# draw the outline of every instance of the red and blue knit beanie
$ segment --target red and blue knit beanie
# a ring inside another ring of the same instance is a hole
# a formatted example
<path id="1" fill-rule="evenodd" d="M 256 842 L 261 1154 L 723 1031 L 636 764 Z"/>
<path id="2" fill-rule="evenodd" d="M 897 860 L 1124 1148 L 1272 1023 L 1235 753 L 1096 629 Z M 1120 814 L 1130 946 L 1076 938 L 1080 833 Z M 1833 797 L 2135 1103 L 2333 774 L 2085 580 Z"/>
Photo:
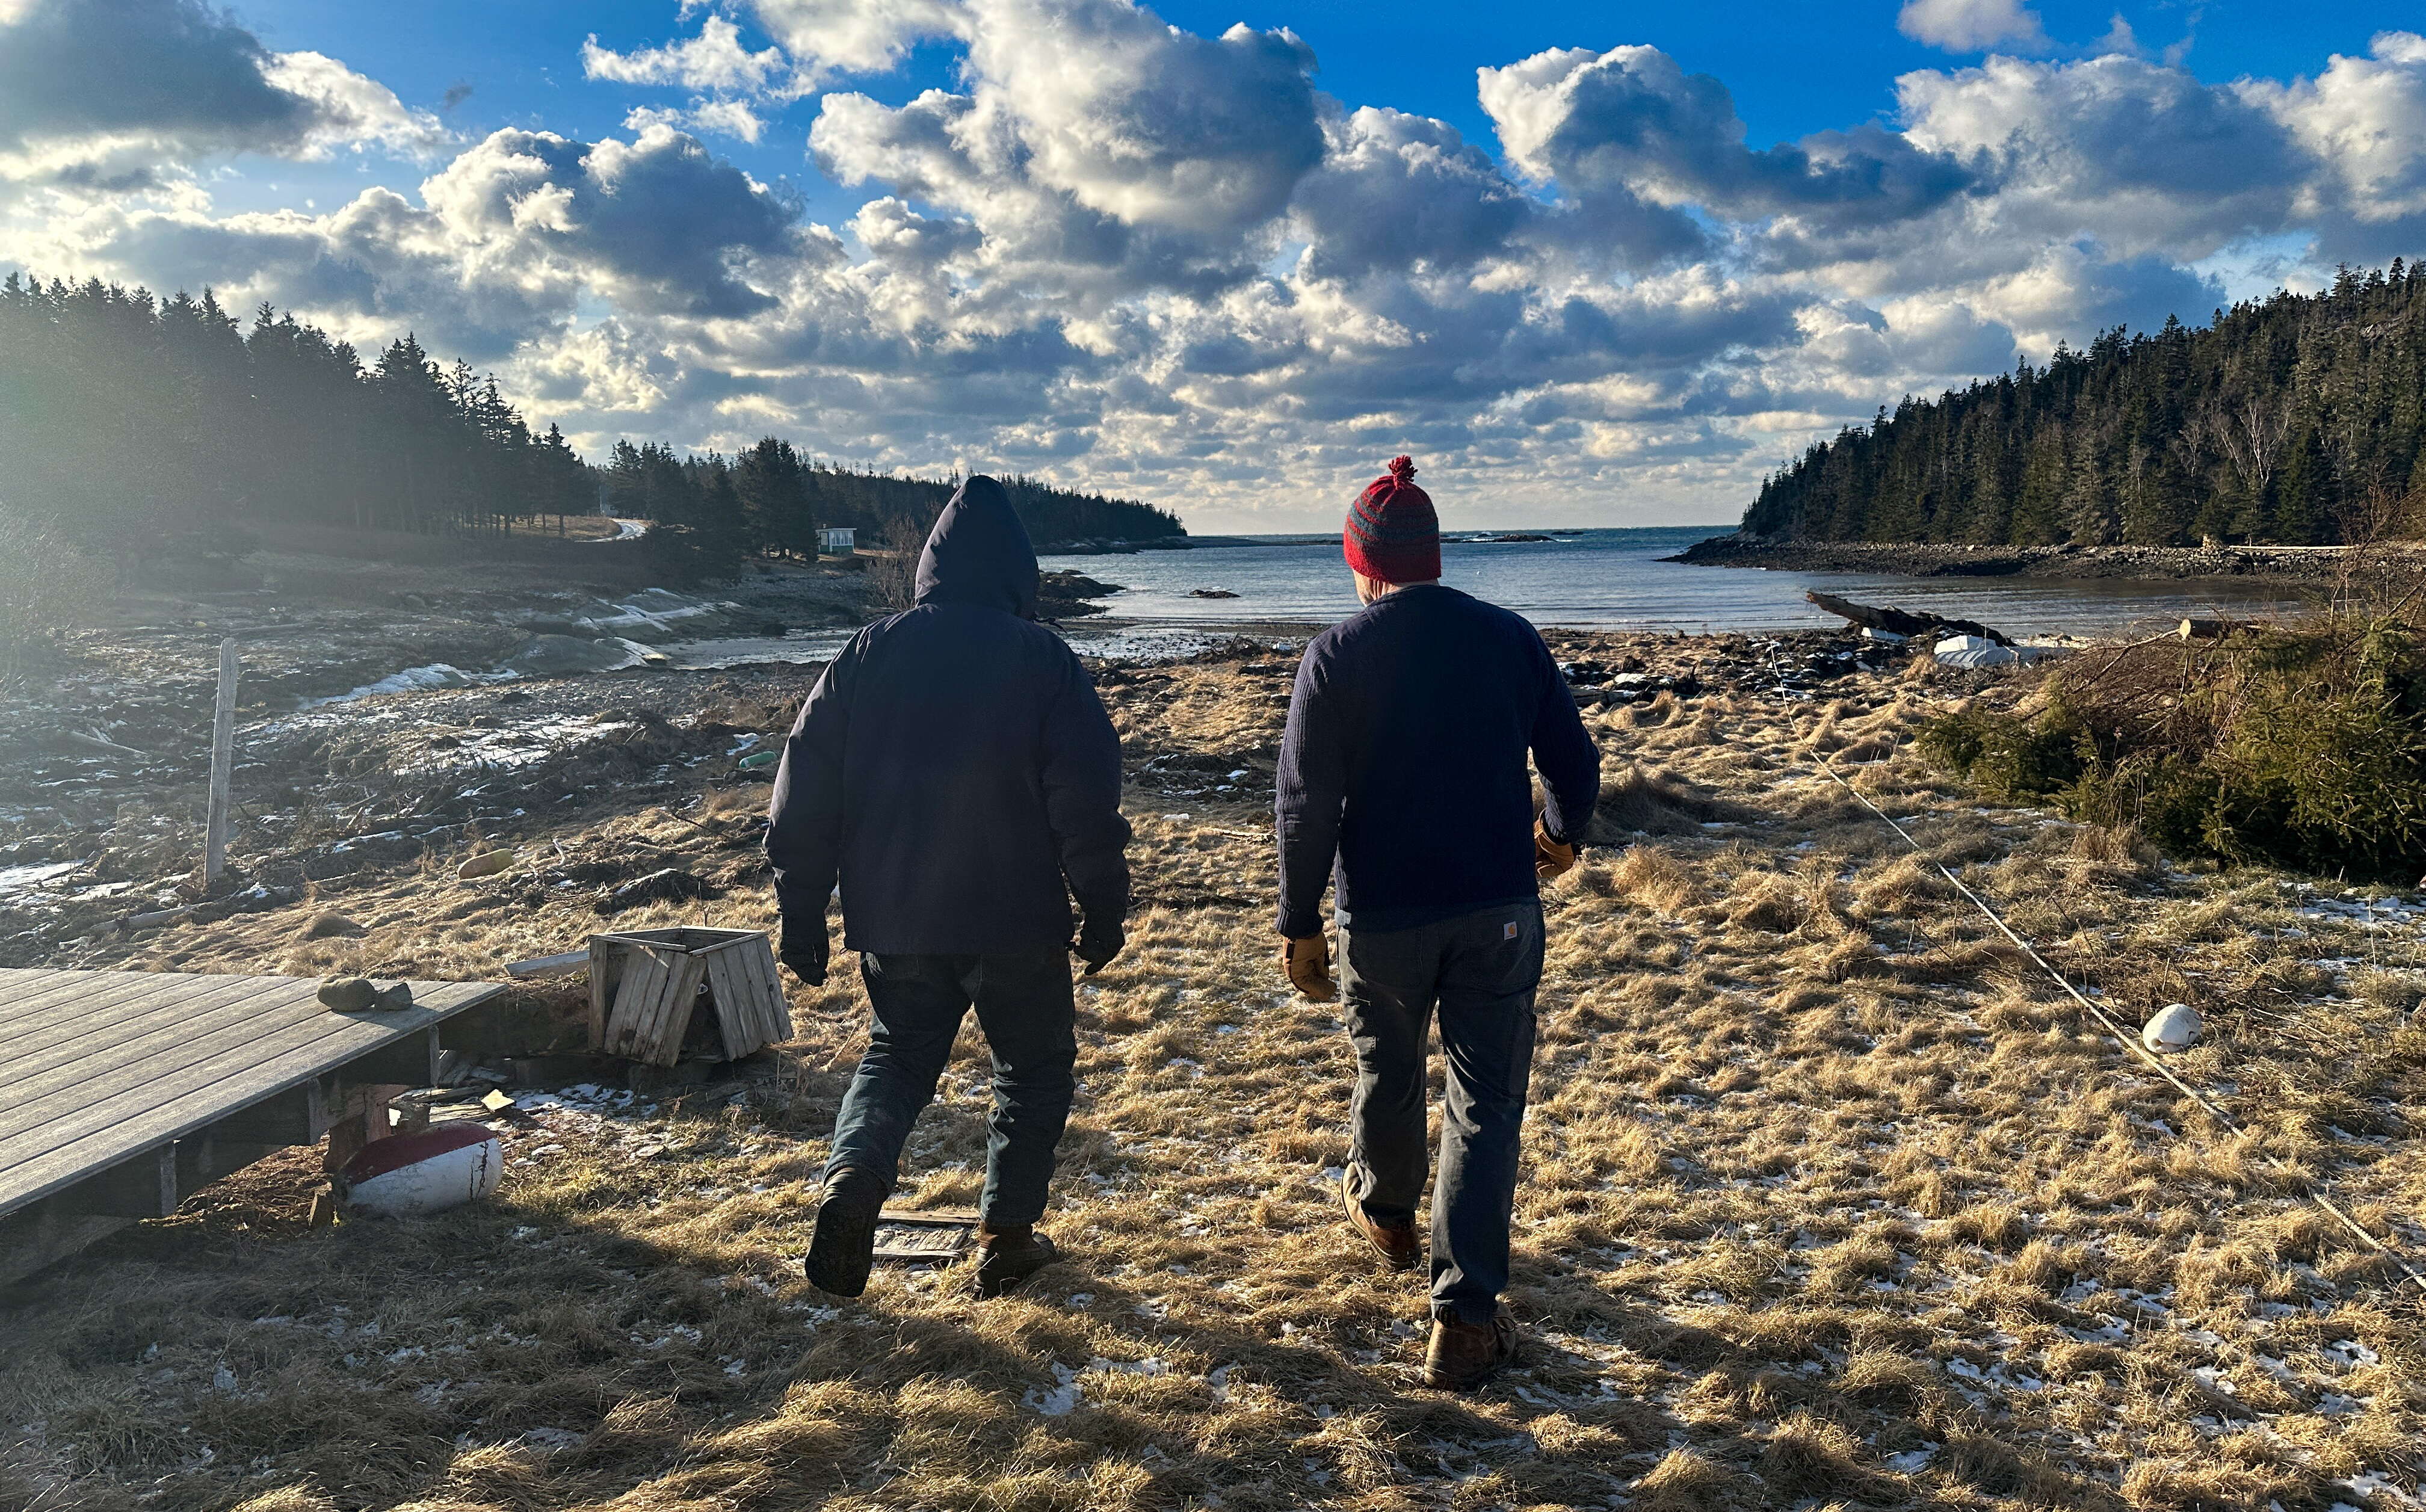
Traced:
<path id="1" fill-rule="evenodd" d="M 1367 577 L 1395 585 L 1437 580 L 1441 571 L 1437 516 L 1428 493 L 1412 482 L 1415 470 L 1411 458 L 1402 455 L 1389 462 L 1387 474 L 1366 488 L 1350 508 L 1343 537 L 1344 555 L 1353 571 Z"/>

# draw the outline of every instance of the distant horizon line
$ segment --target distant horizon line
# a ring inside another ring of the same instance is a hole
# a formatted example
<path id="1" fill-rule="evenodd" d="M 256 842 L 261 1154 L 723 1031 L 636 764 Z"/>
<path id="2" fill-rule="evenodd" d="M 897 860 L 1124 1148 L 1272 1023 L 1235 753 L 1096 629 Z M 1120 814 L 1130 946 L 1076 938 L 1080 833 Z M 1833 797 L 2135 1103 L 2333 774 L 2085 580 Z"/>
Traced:
<path id="1" fill-rule="evenodd" d="M 1710 523 L 1685 523 L 1645 525 L 1530 525 L 1444 527 L 1440 536 L 1445 543 L 1494 543 L 1488 539 L 1519 535 L 1535 535 L 1552 538 L 1599 532 L 1706 530 L 1732 532 L 1741 528 L 1739 521 Z M 1277 543 L 1334 541 L 1340 539 L 1340 530 L 1253 532 L 1189 529 L 1189 540 L 1224 539 L 1253 540 Z M 1141 549 L 1156 549 L 1139 542 Z M 1050 552 L 1046 555 L 1077 555 Z"/>

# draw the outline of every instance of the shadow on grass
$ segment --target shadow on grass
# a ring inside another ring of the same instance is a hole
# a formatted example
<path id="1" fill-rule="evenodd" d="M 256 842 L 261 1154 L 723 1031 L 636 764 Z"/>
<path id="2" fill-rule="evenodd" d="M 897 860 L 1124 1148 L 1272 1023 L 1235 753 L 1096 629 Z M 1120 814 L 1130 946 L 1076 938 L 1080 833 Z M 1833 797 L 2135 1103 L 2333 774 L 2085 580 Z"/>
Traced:
<path id="1" fill-rule="evenodd" d="M 1782 1296 L 1715 1329 L 1672 1317 L 1554 1255 L 1520 1247 L 1512 1300 L 1534 1331 L 1525 1362 L 1470 1398 L 1420 1388 L 1422 1280 L 1377 1277 L 1343 1233 L 1209 1235 L 1143 1269 L 1121 1241 L 1083 1239 L 1084 1214 L 1054 1220 L 1072 1253 L 1011 1298 L 977 1301 L 962 1271 L 890 1276 L 861 1303 L 824 1297 L 798 1279 L 809 1209 L 802 1188 L 753 1197 L 719 1187 L 718 1158 L 775 1130 L 680 1114 L 649 1128 L 664 1150 L 607 1152 L 491 1204 L 412 1224 L 359 1223 L 313 1233 L 296 1223 L 318 1169 L 299 1150 L 201 1195 L 180 1218 L 134 1230 L 0 1298 L 0 1419 L 15 1440 L 0 1462 L 0 1512 L 43 1507 L 317 1512 L 335 1507 L 1173 1508 L 1414 1507 L 2122 1506 L 2105 1485 L 2006 1445 L 1913 1341 L 1892 1338 L 1864 1313 Z M 946 1103 L 921 1119 L 945 1155 L 982 1146 L 982 1111 Z M 2153 1488 L 2182 1504 L 2240 1505 L 2224 1472 L 2215 1486 Z M 818 1075 L 781 1122 L 831 1115 L 829 1077 Z M 754 1170 L 798 1183 L 816 1162 L 796 1146 Z M 1117 1172 L 1127 1158 L 1097 1150 L 1086 1164 Z"/>

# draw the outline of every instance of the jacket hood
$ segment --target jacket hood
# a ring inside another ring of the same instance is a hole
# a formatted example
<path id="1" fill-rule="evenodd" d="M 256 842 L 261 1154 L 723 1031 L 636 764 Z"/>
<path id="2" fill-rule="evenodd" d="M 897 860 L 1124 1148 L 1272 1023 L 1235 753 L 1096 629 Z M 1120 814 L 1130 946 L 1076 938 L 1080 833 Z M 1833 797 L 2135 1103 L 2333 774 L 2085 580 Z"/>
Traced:
<path id="1" fill-rule="evenodd" d="M 915 586 L 916 603 L 965 603 L 998 609 L 1031 619 L 1037 608 L 1039 569 L 1032 544 L 1002 485 L 988 475 L 973 475 L 966 478 L 938 519 L 927 541 L 918 565 Z"/>

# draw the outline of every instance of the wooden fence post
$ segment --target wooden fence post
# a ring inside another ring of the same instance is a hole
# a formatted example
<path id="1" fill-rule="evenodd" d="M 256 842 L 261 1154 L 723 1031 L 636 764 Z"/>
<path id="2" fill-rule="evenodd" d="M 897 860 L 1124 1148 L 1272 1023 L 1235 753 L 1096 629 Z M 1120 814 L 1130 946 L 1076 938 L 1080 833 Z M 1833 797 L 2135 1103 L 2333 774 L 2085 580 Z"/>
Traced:
<path id="1" fill-rule="evenodd" d="M 216 882 L 224 869 L 228 834 L 235 712 L 238 664 L 235 638 L 224 638 L 219 649 L 219 665 L 214 719 L 206 830 L 205 886 Z"/>

